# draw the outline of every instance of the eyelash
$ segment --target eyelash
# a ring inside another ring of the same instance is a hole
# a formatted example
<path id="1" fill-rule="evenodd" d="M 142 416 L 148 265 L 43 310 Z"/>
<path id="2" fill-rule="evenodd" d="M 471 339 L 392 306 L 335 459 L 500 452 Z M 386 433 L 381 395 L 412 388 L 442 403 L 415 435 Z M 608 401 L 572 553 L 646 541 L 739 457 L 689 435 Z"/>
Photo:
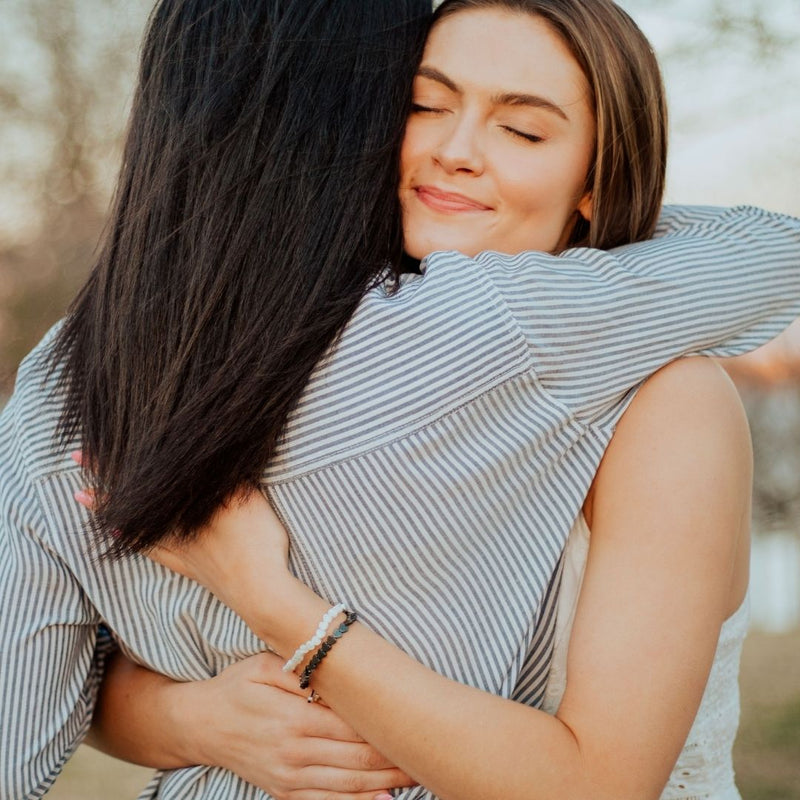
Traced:
<path id="1" fill-rule="evenodd" d="M 435 108 L 421 105 L 416 103 L 412 103 L 411 111 L 415 113 L 423 112 L 434 113 L 444 113 L 445 109 Z"/>
<path id="2" fill-rule="evenodd" d="M 533 143 L 539 143 L 544 141 L 543 137 L 532 134 L 528 134 L 508 126 L 502 126 L 504 130 L 508 131 L 509 133 L 526 141 Z"/>
<path id="3" fill-rule="evenodd" d="M 531 143 L 539 143 L 544 141 L 543 137 L 532 134 L 528 134 L 508 126 L 500 126 L 505 130 L 516 137 Z M 441 114 L 445 113 L 446 109 L 437 108 L 426 106 L 416 103 L 412 103 L 411 108 L 412 113 L 424 113 Z"/>

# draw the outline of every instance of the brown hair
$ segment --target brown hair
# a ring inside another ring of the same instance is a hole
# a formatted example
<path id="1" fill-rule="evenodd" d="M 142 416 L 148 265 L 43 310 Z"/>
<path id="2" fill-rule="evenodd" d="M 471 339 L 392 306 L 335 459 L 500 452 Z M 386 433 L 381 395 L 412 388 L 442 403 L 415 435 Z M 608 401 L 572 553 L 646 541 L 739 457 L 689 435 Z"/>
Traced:
<path id="1" fill-rule="evenodd" d="M 434 25 L 447 16 L 471 9 L 498 8 L 532 15 L 546 21 L 567 45 L 586 76 L 596 117 L 597 141 L 595 160 L 588 174 L 586 189 L 592 193 L 592 221 L 579 220 L 572 233 L 569 246 L 585 245 L 604 249 L 650 238 L 656 225 L 664 191 L 667 147 L 667 113 L 664 87 L 658 63 L 650 43 L 632 19 L 611 0 L 445 0 L 434 15 Z"/>

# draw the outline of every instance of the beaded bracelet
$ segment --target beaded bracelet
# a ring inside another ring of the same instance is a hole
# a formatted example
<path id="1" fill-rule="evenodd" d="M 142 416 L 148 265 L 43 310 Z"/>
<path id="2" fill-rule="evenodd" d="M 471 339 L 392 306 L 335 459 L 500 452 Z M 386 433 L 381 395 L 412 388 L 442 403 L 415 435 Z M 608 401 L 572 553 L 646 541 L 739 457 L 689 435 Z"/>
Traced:
<path id="1" fill-rule="evenodd" d="M 345 610 L 344 604 L 339 603 L 327 611 L 323 617 L 313 637 L 299 647 L 290 659 L 286 662 L 282 668 L 282 672 L 289 672 L 294 670 L 302 661 L 305 656 L 312 650 L 320 645 L 332 621 L 341 613 Z"/>
<path id="2" fill-rule="evenodd" d="M 357 617 L 356 612 L 346 611 L 346 618 L 321 645 L 301 674 L 300 679 L 300 689 L 306 689 L 309 685 L 311 675 L 335 644 L 348 630 L 351 625 L 356 621 Z"/>

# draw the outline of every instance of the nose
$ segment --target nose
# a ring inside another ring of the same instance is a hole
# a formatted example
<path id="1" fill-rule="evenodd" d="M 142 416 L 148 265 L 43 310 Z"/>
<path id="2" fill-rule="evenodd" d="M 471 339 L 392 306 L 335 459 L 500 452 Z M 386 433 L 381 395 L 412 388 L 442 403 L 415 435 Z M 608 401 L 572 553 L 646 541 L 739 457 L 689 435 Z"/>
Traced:
<path id="1" fill-rule="evenodd" d="M 479 175 L 483 173 L 485 156 L 480 133 L 479 121 L 471 115 L 467 114 L 454 115 L 452 124 L 443 135 L 434 152 L 434 159 L 447 173 L 455 173 L 459 172 Z"/>

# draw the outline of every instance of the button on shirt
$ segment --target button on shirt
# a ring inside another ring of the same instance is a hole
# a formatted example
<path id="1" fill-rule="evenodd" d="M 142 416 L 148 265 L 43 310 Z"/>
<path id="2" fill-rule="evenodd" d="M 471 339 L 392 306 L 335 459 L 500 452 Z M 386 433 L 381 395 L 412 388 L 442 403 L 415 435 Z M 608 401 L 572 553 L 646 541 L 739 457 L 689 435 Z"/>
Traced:
<path id="1" fill-rule="evenodd" d="M 642 381 L 668 361 L 692 353 L 734 356 L 769 340 L 800 314 L 800 221 L 754 209 L 675 208 L 666 210 L 656 239 L 606 252 L 575 248 L 557 257 L 533 252 L 519 255 L 435 253 L 394 294 L 379 286 L 367 293 L 338 343 L 316 369 L 299 406 L 287 422 L 284 441 L 264 477 L 265 488 L 289 529 L 292 571 L 324 597 L 357 610 L 362 621 L 430 668 L 455 680 L 535 706 L 540 702 L 551 651 L 552 611 L 561 552 L 616 424 Z M 101 671 L 103 622 L 129 658 L 178 680 L 204 679 L 265 647 L 242 622 L 202 587 L 141 557 L 99 560 L 88 531 L 88 513 L 72 499 L 82 477 L 69 458 L 54 436 L 63 401 L 47 369 L 52 332 L 20 367 L 15 393 L 0 419 L 0 799 L 42 796 L 89 727 Z M 142 798 L 252 800 L 266 795 L 224 769 L 199 767 L 157 774 Z M 400 791 L 402 800 L 430 800 L 433 794 L 421 787 Z"/>

